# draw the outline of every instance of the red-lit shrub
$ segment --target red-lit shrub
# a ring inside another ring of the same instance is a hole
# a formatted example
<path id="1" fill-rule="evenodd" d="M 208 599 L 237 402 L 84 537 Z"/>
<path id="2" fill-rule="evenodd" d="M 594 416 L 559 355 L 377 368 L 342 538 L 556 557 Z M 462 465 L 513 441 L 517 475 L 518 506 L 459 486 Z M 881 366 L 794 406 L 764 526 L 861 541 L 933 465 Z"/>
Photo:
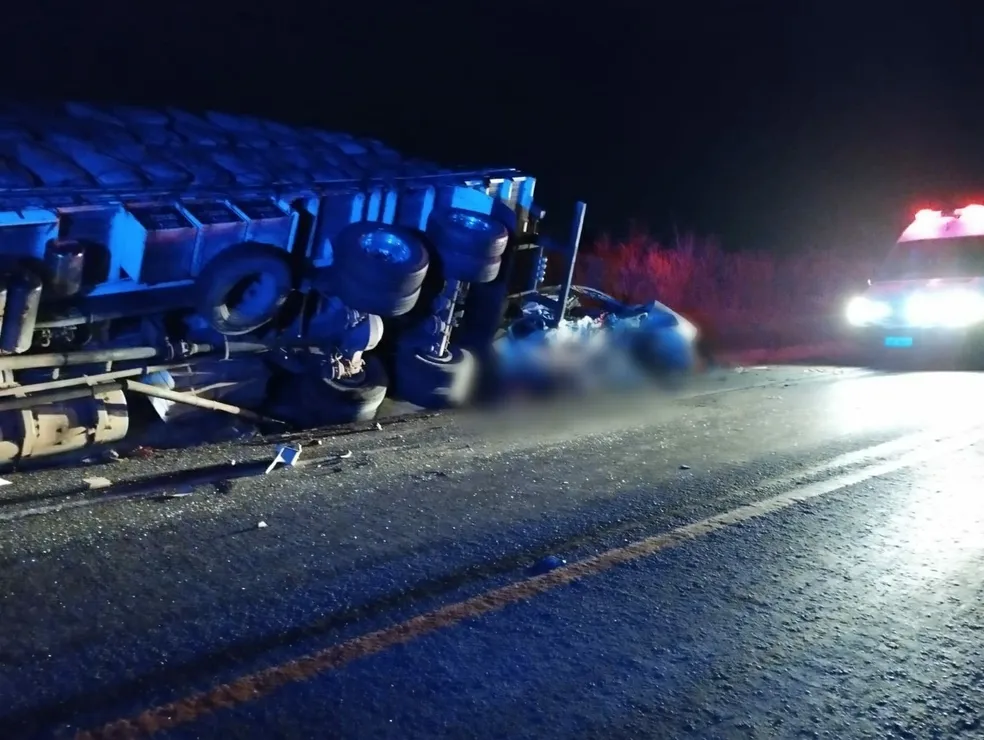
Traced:
<path id="1" fill-rule="evenodd" d="M 626 302 L 641 303 L 656 299 L 690 317 L 719 344 L 747 345 L 752 344 L 778 345 L 798 341 L 828 338 L 837 325 L 845 295 L 863 283 L 871 265 L 843 254 L 815 249 L 784 255 L 761 252 L 726 252 L 714 241 L 685 236 L 670 248 L 641 233 L 620 241 L 604 238 L 586 248 L 578 260 L 577 282 L 599 288 Z"/>

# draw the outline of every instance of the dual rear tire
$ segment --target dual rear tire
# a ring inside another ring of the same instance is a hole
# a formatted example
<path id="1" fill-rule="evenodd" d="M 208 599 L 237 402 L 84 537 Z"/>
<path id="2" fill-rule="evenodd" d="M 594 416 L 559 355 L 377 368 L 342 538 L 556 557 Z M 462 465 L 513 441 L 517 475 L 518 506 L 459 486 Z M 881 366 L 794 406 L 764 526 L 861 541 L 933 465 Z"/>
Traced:
<path id="1" fill-rule="evenodd" d="M 345 227 L 333 241 L 333 263 L 312 275 L 313 286 L 323 294 L 335 296 L 353 310 L 390 319 L 407 315 L 419 301 L 432 261 L 440 279 L 483 284 L 498 278 L 509 237 L 505 226 L 487 215 L 458 209 L 433 212 L 424 235 L 397 226 L 374 222 L 358 222 Z M 256 331 L 278 318 L 299 278 L 286 251 L 265 244 L 247 243 L 226 249 L 207 264 L 196 281 L 196 307 L 213 330 L 234 337 Z M 358 377 L 343 381 L 332 380 L 329 372 L 301 372 L 271 391 L 270 414 L 291 416 L 295 424 L 318 425 L 371 418 L 376 413 L 390 384 L 382 364 L 367 354 L 365 370 Z M 396 347 L 393 390 L 399 398 L 428 409 L 463 405 L 470 399 L 476 380 L 476 361 L 471 351 L 451 346 L 442 358 L 431 356 L 407 342 Z M 315 403 L 290 401 L 297 396 L 319 400 Z"/>

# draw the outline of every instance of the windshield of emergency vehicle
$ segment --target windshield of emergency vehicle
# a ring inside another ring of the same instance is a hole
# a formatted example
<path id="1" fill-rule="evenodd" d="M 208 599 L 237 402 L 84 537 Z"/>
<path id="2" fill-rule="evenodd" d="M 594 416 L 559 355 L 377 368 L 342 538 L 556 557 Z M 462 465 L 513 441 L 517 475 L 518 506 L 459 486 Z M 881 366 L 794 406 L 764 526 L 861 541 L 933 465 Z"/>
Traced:
<path id="1" fill-rule="evenodd" d="M 883 280 L 894 280 L 969 277 L 984 277 L 984 236 L 969 236 L 944 239 L 936 239 L 901 242 L 894 246 L 879 271 L 879 278 Z"/>

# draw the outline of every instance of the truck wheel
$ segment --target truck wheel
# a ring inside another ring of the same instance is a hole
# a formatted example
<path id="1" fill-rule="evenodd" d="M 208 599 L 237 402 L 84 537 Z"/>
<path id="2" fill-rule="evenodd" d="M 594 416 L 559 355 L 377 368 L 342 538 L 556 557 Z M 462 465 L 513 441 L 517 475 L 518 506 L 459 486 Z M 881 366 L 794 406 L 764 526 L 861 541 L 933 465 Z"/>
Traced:
<path id="1" fill-rule="evenodd" d="M 340 298 L 349 307 L 358 311 L 386 317 L 400 316 L 410 311 L 416 303 L 429 266 L 429 256 L 421 240 L 405 228 L 374 222 L 360 222 L 346 226 L 334 241 L 334 263 L 314 282 L 320 291 Z"/>
<path id="2" fill-rule="evenodd" d="M 439 409 L 461 406 L 470 400 L 475 387 L 477 365 L 473 355 L 465 349 L 451 347 L 444 358 L 431 357 L 409 349 L 397 353 L 395 392 L 400 399 L 427 409 Z"/>
<path id="3" fill-rule="evenodd" d="M 429 219 L 426 233 L 441 258 L 445 279 L 477 283 L 492 282 L 498 275 L 502 257 L 508 244 L 509 235 L 505 226 L 487 215 L 460 209 L 450 209 L 433 213 Z"/>
<path id="4" fill-rule="evenodd" d="M 267 403 L 268 413 L 271 417 L 302 427 L 314 427 L 370 420 L 374 418 L 386 395 L 389 381 L 382 363 L 374 355 L 365 355 L 363 371 L 356 377 L 335 380 L 328 374 L 309 373 L 298 375 L 288 374 L 278 378 L 271 390 Z"/>
<path id="5" fill-rule="evenodd" d="M 443 274 L 449 278 L 477 284 L 485 284 L 493 282 L 498 276 L 502 263 L 502 258 L 493 258 L 489 260 L 484 260 L 455 253 L 440 256 Z"/>
<path id="6" fill-rule="evenodd" d="M 245 243 L 224 250 L 207 263 L 196 280 L 197 309 L 212 328 L 222 334 L 235 336 L 249 333 L 260 328 L 275 318 L 290 294 L 294 281 L 287 253 L 274 247 L 258 243 Z"/>

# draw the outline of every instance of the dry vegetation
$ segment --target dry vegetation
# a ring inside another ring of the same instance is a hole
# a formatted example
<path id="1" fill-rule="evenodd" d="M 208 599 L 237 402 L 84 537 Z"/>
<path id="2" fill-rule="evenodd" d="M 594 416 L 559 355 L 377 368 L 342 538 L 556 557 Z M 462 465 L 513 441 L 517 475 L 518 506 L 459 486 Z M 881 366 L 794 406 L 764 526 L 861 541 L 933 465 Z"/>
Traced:
<path id="1" fill-rule="evenodd" d="M 681 237 L 674 246 L 666 246 L 644 234 L 636 233 L 623 240 L 601 239 L 583 252 L 578 265 L 577 282 L 597 287 L 618 298 L 632 303 L 643 303 L 654 298 L 691 317 L 716 344 L 740 346 L 777 346 L 830 339 L 838 331 L 840 310 L 846 295 L 864 281 L 871 266 L 844 254 L 814 249 L 783 256 L 762 252 L 726 252 L 713 240 L 701 240 L 691 236 Z"/>

